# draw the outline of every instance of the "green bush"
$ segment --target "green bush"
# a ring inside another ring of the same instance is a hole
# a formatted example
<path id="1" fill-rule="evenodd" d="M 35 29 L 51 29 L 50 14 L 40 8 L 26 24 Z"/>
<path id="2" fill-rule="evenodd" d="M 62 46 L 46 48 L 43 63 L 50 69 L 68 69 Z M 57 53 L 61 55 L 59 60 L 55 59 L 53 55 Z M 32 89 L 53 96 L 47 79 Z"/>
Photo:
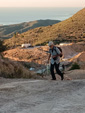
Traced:
<path id="1" fill-rule="evenodd" d="M 71 70 L 80 69 L 80 68 L 79 64 L 75 62 L 76 63 L 73 63 L 71 68 L 69 69 Z"/>

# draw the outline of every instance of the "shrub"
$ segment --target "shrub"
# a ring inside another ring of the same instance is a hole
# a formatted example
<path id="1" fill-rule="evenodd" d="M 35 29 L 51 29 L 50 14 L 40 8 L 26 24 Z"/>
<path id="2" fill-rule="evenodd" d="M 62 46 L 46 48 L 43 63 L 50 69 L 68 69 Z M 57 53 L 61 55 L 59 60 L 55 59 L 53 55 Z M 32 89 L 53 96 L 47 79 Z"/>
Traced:
<path id="1" fill-rule="evenodd" d="M 16 33 L 14 33 L 13 36 L 15 38 L 17 38 Z"/>
<path id="2" fill-rule="evenodd" d="M 4 59 L 6 58 L 2 59 L 1 55 L 0 57 L 0 77 L 9 78 L 34 78 L 34 79 L 39 77 L 34 73 L 35 72 L 30 71 L 21 64 L 22 63 L 12 61 L 8 59 Z"/>
<path id="3" fill-rule="evenodd" d="M 13 37 L 16 38 L 18 37 L 19 33 L 17 32 L 13 34 Z"/>
<path id="4" fill-rule="evenodd" d="M 27 63 L 23 63 L 23 66 L 29 69 L 31 68 L 31 64 Z"/>
<path id="5" fill-rule="evenodd" d="M 21 35 L 21 38 L 24 38 L 24 35 Z"/>
<path id="6" fill-rule="evenodd" d="M 80 68 L 79 64 L 75 62 L 76 63 L 73 63 L 71 68 L 69 69 L 71 70 L 80 69 Z"/>
<path id="7" fill-rule="evenodd" d="M 0 52 L 2 52 L 6 50 L 6 46 L 5 46 L 3 41 L 1 39 L 0 41 Z"/>

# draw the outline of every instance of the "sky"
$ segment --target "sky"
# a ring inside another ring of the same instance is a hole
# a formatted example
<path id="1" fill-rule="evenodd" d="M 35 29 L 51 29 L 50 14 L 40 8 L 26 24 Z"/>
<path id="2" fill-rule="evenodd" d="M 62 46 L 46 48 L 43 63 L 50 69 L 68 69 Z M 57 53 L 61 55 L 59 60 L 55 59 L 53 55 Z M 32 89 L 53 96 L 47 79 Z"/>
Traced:
<path id="1" fill-rule="evenodd" d="M 85 7 L 85 0 L 0 0 L 0 7 Z"/>

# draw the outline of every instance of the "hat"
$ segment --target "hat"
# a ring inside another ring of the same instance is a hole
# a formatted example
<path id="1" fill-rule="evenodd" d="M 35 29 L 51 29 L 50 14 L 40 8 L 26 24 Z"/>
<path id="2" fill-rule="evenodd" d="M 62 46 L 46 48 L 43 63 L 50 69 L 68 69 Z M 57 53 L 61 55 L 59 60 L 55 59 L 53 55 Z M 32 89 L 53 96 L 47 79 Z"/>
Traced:
<path id="1" fill-rule="evenodd" d="M 54 45 L 53 41 L 50 41 L 48 44 L 48 46 Z"/>

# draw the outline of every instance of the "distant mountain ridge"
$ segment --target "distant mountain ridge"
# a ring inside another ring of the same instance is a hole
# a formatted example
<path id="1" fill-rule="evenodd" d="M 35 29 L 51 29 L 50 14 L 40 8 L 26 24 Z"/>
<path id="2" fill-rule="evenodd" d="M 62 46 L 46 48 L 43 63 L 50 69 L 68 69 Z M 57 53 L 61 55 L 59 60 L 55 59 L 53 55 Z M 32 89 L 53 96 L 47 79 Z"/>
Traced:
<path id="1" fill-rule="evenodd" d="M 43 26 L 46 26 L 55 24 L 61 21 L 57 20 L 52 20 L 46 19 L 48 20 L 35 20 L 37 21 L 26 22 L 18 24 L 8 25 L 0 26 L 0 37 L 3 38 L 10 38 L 14 35 L 13 34 L 17 32 L 22 33 L 28 31 L 28 30 Z"/>
<path id="2" fill-rule="evenodd" d="M 6 40 L 5 44 L 6 44 L 10 47 L 12 47 L 20 45 L 23 43 L 30 43 L 34 45 L 40 45 L 46 43 L 51 40 L 55 40 L 57 42 L 58 40 L 62 42 L 65 40 L 68 41 L 81 41 L 81 40 L 85 41 L 85 8 L 84 8 L 78 12 L 74 15 L 68 19 L 66 20 L 53 25 L 45 27 L 40 27 L 33 29 L 30 30 L 21 34 L 21 35 L 16 38 L 13 37 L 13 38 Z"/>

